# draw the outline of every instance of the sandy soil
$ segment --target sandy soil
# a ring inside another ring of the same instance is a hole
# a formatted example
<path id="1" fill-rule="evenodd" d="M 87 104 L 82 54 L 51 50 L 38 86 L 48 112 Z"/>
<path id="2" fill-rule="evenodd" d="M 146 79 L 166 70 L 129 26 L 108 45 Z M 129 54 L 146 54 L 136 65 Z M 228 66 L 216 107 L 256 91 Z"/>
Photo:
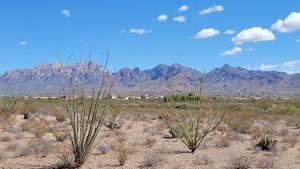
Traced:
<path id="1" fill-rule="evenodd" d="M 283 136 L 276 136 L 275 138 L 278 142 L 276 145 L 276 151 L 270 152 L 266 152 L 253 148 L 258 139 L 254 139 L 252 135 L 236 134 L 234 138 L 223 136 L 220 131 L 216 131 L 210 134 L 206 139 L 202 147 L 193 154 L 190 152 L 180 140 L 171 138 L 167 128 L 163 126 L 163 122 L 156 117 L 146 116 L 139 119 L 128 113 L 123 113 L 123 115 L 118 116 L 116 120 L 120 123 L 121 129 L 110 131 L 107 127 L 103 127 L 100 134 L 103 139 L 95 149 L 82 168 L 88 169 L 99 168 L 109 169 L 114 168 L 124 168 L 128 169 L 139 168 L 154 168 L 177 169 L 216 169 L 231 168 L 236 158 L 244 156 L 250 161 L 251 168 L 268 167 L 282 169 L 300 169 L 300 145 L 298 141 L 293 148 L 290 144 L 284 140 L 285 132 L 294 133 L 299 141 L 300 129 L 296 129 L 286 126 L 285 122 L 280 122 L 272 124 L 274 131 L 281 132 Z M 21 128 L 21 124 L 29 120 L 22 119 L 21 115 L 12 116 L 13 120 L 2 122 L 0 149 L 1 160 L 0 167 L 5 168 L 21 169 L 26 168 L 41 168 L 61 162 L 58 157 L 70 146 L 70 140 L 67 139 L 63 142 L 58 142 L 50 131 L 41 137 L 50 148 L 44 158 L 40 153 L 30 153 L 23 155 L 19 153 L 23 148 L 23 150 L 30 146 L 34 141 L 39 140 L 29 131 L 22 132 Z M 128 159 L 123 167 L 119 167 L 115 152 L 110 148 L 112 144 L 116 142 L 116 138 L 120 136 L 126 138 L 126 146 L 128 155 Z M 48 121 L 52 128 L 64 125 L 57 123 L 54 117 L 41 115 L 33 119 L 36 121 L 43 119 Z M 157 139 L 152 148 L 148 148 L 145 144 L 146 137 Z M 104 147 L 109 150 L 102 155 L 98 147 Z M 7 148 L 13 143 L 17 143 L 20 148 Z M 252 125 L 262 126 L 268 123 L 263 124 L 258 122 Z M 9 135 L 10 139 L 2 138 Z M 146 160 L 150 166 L 146 167 Z"/>

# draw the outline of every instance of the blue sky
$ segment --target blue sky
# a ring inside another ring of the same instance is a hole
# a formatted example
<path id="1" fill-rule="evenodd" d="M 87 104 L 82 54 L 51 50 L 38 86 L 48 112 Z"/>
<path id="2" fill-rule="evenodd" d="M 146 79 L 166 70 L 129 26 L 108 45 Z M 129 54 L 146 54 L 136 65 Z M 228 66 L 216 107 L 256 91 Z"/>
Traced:
<path id="1" fill-rule="evenodd" d="M 12 69 L 23 68 L 29 68 L 41 63 L 52 63 L 58 60 L 66 64 L 78 62 L 80 58 L 87 59 L 91 50 L 93 60 L 100 62 L 102 53 L 108 48 L 110 52 L 110 67 L 113 71 L 124 67 L 148 69 L 161 63 L 166 64 L 178 63 L 206 72 L 226 64 L 245 67 L 252 69 L 285 71 L 289 73 L 300 72 L 300 0 L 242 0 L 238 1 L 226 0 L 121 0 L 84 0 L 73 1 L 69 0 L 28 0 L 24 1 L 14 0 L 1 1 L 0 8 L 0 19 L 1 23 L 0 34 L 0 74 Z"/>

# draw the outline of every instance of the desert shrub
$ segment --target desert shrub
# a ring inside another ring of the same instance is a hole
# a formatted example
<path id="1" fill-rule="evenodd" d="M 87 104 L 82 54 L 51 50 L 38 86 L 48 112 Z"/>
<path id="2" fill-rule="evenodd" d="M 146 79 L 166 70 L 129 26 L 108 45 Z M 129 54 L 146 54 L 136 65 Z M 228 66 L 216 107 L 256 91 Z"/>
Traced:
<path id="1" fill-rule="evenodd" d="M 15 134 L 14 139 L 22 139 L 24 136 L 24 134 L 19 132 L 20 133 Z"/>
<path id="2" fill-rule="evenodd" d="M 128 157 L 127 148 L 125 146 L 125 142 L 123 138 L 122 138 L 118 140 L 116 144 L 112 145 L 112 148 L 115 153 L 115 154 L 117 158 L 118 164 L 119 166 L 123 166 L 125 163 Z"/>
<path id="3" fill-rule="evenodd" d="M 8 155 L 5 151 L 1 150 L 0 151 L 0 161 L 4 160 L 4 159 L 8 158 Z"/>
<path id="4" fill-rule="evenodd" d="M 66 113 L 64 112 L 58 112 L 54 113 L 54 115 L 56 119 L 56 121 L 61 123 L 66 121 L 67 117 Z"/>
<path id="5" fill-rule="evenodd" d="M 92 82 L 87 78 L 90 72 L 95 73 L 90 61 L 87 65 L 82 64 L 75 82 L 73 78 L 69 73 L 63 72 L 53 72 L 58 74 L 58 76 L 63 78 L 56 80 L 59 81 L 63 89 L 62 90 L 65 97 L 60 98 L 60 103 L 62 108 L 61 113 L 66 113 L 69 121 L 70 127 L 70 137 L 72 145 L 72 152 L 74 156 L 74 165 L 79 168 L 88 158 L 98 142 L 96 140 L 102 126 L 104 122 L 105 117 L 108 111 L 111 89 L 114 82 L 110 83 L 109 72 L 106 68 L 107 61 L 99 74 L 95 75 L 100 80 L 96 82 Z M 90 93 L 91 97 L 87 98 L 87 93 Z"/>
<path id="6" fill-rule="evenodd" d="M 42 120 L 39 122 L 34 123 L 34 124 L 30 130 L 34 135 L 36 138 L 40 138 L 48 132 L 49 132 L 49 123 L 45 122 L 47 121 Z"/>
<path id="7" fill-rule="evenodd" d="M 273 168 L 275 163 L 274 161 L 275 160 L 269 157 L 260 157 L 262 158 L 258 159 L 256 166 L 258 168 L 262 168 L 266 169 L 269 168 Z"/>
<path id="8" fill-rule="evenodd" d="M 153 167 L 158 167 L 162 160 L 162 158 L 156 154 L 152 154 L 153 153 L 149 154 L 148 153 L 145 157 L 144 155 L 144 160 L 143 160 L 141 168 L 142 167 L 151 167 L 155 168 Z"/>
<path id="9" fill-rule="evenodd" d="M 110 146 L 106 144 L 101 144 L 98 146 L 98 150 L 101 154 L 105 154 L 111 150 Z"/>
<path id="10" fill-rule="evenodd" d="M 63 155 L 59 157 L 60 162 L 58 162 L 58 163 L 48 167 L 45 167 L 45 169 L 77 169 L 78 167 L 77 168 L 73 162 L 74 160 L 73 158 L 68 156 L 69 155 Z"/>
<path id="11" fill-rule="evenodd" d="M 12 140 L 11 136 L 7 134 L 5 135 L 0 136 L 0 141 L 3 142 L 8 142 Z"/>
<path id="12" fill-rule="evenodd" d="M 116 122 L 111 122 L 111 121 L 107 123 L 106 126 L 108 128 L 111 130 L 121 129 L 120 128 L 120 127 L 118 123 Z"/>
<path id="13" fill-rule="evenodd" d="M 33 148 L 35 153 L 41 155 L 42 157 L 46 157 L 51 151 L 51 148 L 48 141 L 41 139 L 39 139 L 39 140 L 31 144 L 33 145 L 31 145 Z"/>
<path id="14" fill-rule="evenodd" d="M 295 143 L 296 144 L 298 139 L 297 135 L 293 133 L 290 133 L 286 135 L 283 139 L 283 141 L 289 144 L 291 148 L 295 147 Z"/>
<path id="15" fill-rule="evenodd" d="M 15 97 L 0 97 L 0 112 L 2 115 L 7 117 L 8 116 L 15 112 L 15 107 L 18 101 L 19 100 Z"/>
<path id="16" fill-rule="evenodd" d="M 249 120 L 244 120 L 240 118 L 235 118 L 230 121 L 227 121 L 227 123 L 230 129 L 235 132 L 243 134 L 251 134 L 251 124 Z"/>
<path id="17" fill-rule="evenodd" d="M 158 141 L 154 138 L 147 137 L 145 140 L 145 145 L 150 148 Z"/>
<path id="18" fill-rule="evenodd" d="M 53 136 L 55 137 L 58 142 L 63 142 L 68 136 L 68 132 L 65 130 L 61 129 L 53 132 Z"/>
<path id="19" fill-rule="evenodd" d="M 276 149 L 275 144 L 276 146 L 277 141 L 272 139 L 270 135 L 264 135 L 256 145 L 256 147 L 260 148 L 263 151 L 269 151 L 274 150 Z"/>
<path id="20" fill-rule="evenodd" d="M 25 112 L 21 114 L 24 116 L 23 119 L 29 119 L 31 114 L 32 113 Z"/>
<path id="21" fill-rule="evenodd" d="M 247 169 L 251 168 L 251 161 L 248 157 L 244 156 L 240 156 L 242 157 L 233 158 L 232 160 L 229 168 L 234 169 Z"/>
<path id="22" fill-rule="evenodd" d="M 202 108 L 204 99 L 196 99 L 196 97 L 202 98 L 201 91 L 202 93 L 202 86 L 201 84 L 199 89 L 200 93 L 199 96 L 193 95 L 195 97 L 191 103 L 196 106 L 192 106 L 198 108 L 192 109 L 188 108 L 187 111 L 183 110 L 176 110 L 175 105 L 173 100 L 168 100 L 170 111 L 170 118 L 167 119 L 163 118 L 170 130 L 172 130 L 176 137 L 184 143 L 191 151 L 193 153 L 200 147 L 205 137 L 210 133 L 216 129 L 216 128 L 221 122 L 225 114 L 226 113 L 222 113 L 218 119 L 218 114 L 213 112 L 209 102 L 207 102 L 207 106 L 210 107 L 207 112 L 203 112 Z M 202 119 L 200 118 L 206 117 L 206 125 L 201 125 Z M 182 137 L 176 134 L 175 130 L 179 130 L 182 135 Z"/>
<path id="23" fill-rule="evenodd" d="M 17 150 L 17 157 L 23 157 L 33 154 L 34 150 L 31 146 L 25 145 L 20 145 L 20 146 Z"/>
<path id="24" fill-rule="evenodd" d="M 218 139 L 215 144 L 216 147 L 219 148 L 229 147 L 230 146 L 230 142 L 228 138 L 225 137 L 221 137 L 223 138 Z"/>
<path id="25" fill-rule="evenodd" d="M 194 165 L 209 165 L 211 162 L 211 158 L 210 160 L 209 156 L 205 155 L 200 156 L 198 159 L 198 157 L 193 161 Z"/>

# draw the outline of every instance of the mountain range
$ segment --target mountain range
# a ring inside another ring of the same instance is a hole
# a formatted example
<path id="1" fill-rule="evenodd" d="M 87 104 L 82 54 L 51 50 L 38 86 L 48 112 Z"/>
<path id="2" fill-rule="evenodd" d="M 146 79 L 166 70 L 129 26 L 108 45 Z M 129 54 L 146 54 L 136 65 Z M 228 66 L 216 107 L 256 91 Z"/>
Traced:
<path id="1" fill-rule="evenodd" d="M 138 68 L 131 69 L 129 68 L 124 68 L 114 73 L 105 73 L 109 80 L 115 79 L 114 86 L 111 93 L 118 95 L 139 95 L 143 94 L 158 95 L 163 95 L 171 92 L 181 92 L 186 93 L 194 90 L 199 83 L 199 79 L 204 81 L 204 92 L 207 94 L 223 94 L 227 95 L 254 94 L 281 94 L 292 95 L 300 93 L 300 73 L 292 74 L 288 74 L 283 72 L 269 71 L 250 70 L 240 67 L 233 67 L 227 64 L 221 67 L 206 73 L 178 64 L 167 65 L 161 64 L 151 69 L 145 70 Z M 56 79 L 67 75 L 72 82 L 78 81 L 78 77 L 83 70 L 89 70 L 83 75 L 87 83 L 97 83 L 101 77 L 102 72 L 106 72 L 106 69 L 94 62 L 81 62 L 73 65 L 64 65 L 60 63 L 46 64 L 42 64 L 30 69 L 19 69 L 6 72 L 0 76 L 0 94 L 15 94 L 19 93 L 22 95 L 54 95 L 58 93 L 62 90 Z"/>

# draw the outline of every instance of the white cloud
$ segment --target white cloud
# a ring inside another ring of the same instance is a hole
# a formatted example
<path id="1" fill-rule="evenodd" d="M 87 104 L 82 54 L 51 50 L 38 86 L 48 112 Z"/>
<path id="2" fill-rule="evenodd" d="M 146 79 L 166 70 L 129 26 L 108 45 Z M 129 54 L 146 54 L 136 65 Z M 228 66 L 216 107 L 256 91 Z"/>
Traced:
<path id="1" fill-rule="evenodd" d="M 229 29 L 225 31 L 224 34 L 228 35 L 236 33 L 234 32 L 236 31 Z"/>
<path id="2" fill-rule="evenodd" d="M 215 36 L 220 34 L 219 30 L 216 30 L 212 28 L 206 28 L 208 29 L 203 29 L 197 33 L 194 37 L 194 39 L 203 39 Z"/>
<path id="3" fill-rule="evenodd" d="M 221 53 L 221 55 L 235 55 L 241 52 L 242 52 L 242 48 L 236 47 L 233 48 L 233 49 L 225 51 L 226 52 Z"/>
<path id="4" fill-rule="evenodd" d="M 293 12 L 288 17 L 283 20 L 279 20 L 274 24 L 272 25 L 271 29 L 274 30 L 284 33 L 295 32 L 293 31 L 300 30 L 300 11 L 299 13 Z"/>
<path id="5" fill-rule="evenodd" d="M 121 32 L 125 32 L 139 34 L 140 35 L 148 33 L 151 33 L 152 31 L 153 30 L 141 29 L 131 29 L 127 30 L 123 29 L 125 30 L 121 30 Z"/>
<path id="6" fill-rule="evenodd" d="M 284 62 L 283 65 L 289 68 L 293 68 L 298 64 L 300 63 L 300 60 L 294 60 L 296 61 L 292 61 Z"/>
<path id="7" fill-rule="evenodd" d="M 186 20 L 185 16 L 176 16 L 178 17 L 174 17 L 173 20 L 179 22 L 185 22 Z"/>
<path id="8" fill-rule="evenodd" d="M 255 49 L 251 48 L 246 49 L 249 51 L 253 51 Z"/>
<path id="9" fill-rule="evenodd" d="M 274 64 L 261 64 L 261 65 L 257 67 L 253 67 L 253 69 L 257 69 L 265 71 L 280 71 L 292 74 L 293 73 L 299 73 L 300 71 L 300 60 L 294 60 L 292 61 L 287 61 L 282 63 Z"/>
<path id="10" fill-rule="evenodd" d="M 261 64 L 260 69 L 263 70 L 268 70 L 276 68 L 280 66 L 281 65 L 275 64 Z"/>
<path id="11" fill-rule="evenodd" d="M 183 12 L 188 10 L 190 8 L 186 5 L 182 5 L 178 10 L 179 12 Z"/>
<path id="12" fill-rule="evenodd" d="M 166 22 L 168 18 L 168 16 L 164 14 L 163 14 L 159 16 L 158 15 L 157 21 L 162 22 Z"/>
<path id="13" fill-rule="evenodd" d="M 300 39 L 295 40 L 300 43 Z"/>
<path id="14" fill-rule="evenodd" d="M 251 27 L 253 28 L 243 30 L 243 31 L 239 33 L 236 37 L 232 38 L 232 41 L 236 44 L 238 45 L 241 44 L 245 42 L 254 42 L 267 41 L 271 41 L 276 39 L 275 35 L 269 30 L 268 29 L 264 29 L 260 27 Z"/>
<path id="15" fill-rule="evenodd" d="M 205 14 L 209 14 L 213 12 L 219 12 L 224 10 L 224 7 L 221 5 L 215 5 L 211 7 L 210 7 L 199 12 L 199 14 L 204 15 Z"/>
<path id="16" fill-rule="evenodd" d="M 61 14 L 65 17 L 70 17 L 71 15 L 70 11 L 66 9 L 65 9 L 61 11 Z"/>
<path id="17" fill-rule="evenodd" d="M 20 45 L 24 46 L 28 44 L 28 42 L 26 41 L 23 41 L 19 42 L 19 44 Z"/>

